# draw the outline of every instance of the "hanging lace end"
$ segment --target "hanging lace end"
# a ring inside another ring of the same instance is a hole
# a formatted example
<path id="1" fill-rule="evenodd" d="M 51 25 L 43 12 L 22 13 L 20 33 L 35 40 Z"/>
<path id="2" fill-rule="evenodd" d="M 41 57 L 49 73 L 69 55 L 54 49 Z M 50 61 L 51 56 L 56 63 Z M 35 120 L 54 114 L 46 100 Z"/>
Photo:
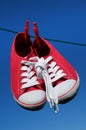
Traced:
<path id="1" fill-rule="evenodd" d="M 54 112 L 57 113 L 59 112 L 58 102 L 57 104 L 52 101 L 54 100 L 52 100 L 48 102 L 50 107 L 50 108 L 54 108 Z"/>
<path id="2" fill-rule="evenodd" d="M 55 103 L 54 108 L 55 113 L 58 113 L 59 112 L 59 108 L 57 103 L 56 105 Z"/>
<path id="3" fill-rule="evenodd" d="M 50 101 L 49 104 L 50 108 L 52 108 L 52 103 Z"/>
<path id="4" fill-rule="evenodd" d="M 57 113 L 59 112 L 59 109 L 58 104 L 57 104 L 52 101 L 50 102 L 49 103 L 50 108 L 54 108 L 54 112 Z"/>
<path id="5" fill-rule="evenodd" d="M 54 99 L 56 98 L 51 98 L 47 97 L 47 100 L 49 104 L 50 108 L 54 108 L 54 112 L 57 113 L 59 112 L 58 102 L 58 98 Z"/>

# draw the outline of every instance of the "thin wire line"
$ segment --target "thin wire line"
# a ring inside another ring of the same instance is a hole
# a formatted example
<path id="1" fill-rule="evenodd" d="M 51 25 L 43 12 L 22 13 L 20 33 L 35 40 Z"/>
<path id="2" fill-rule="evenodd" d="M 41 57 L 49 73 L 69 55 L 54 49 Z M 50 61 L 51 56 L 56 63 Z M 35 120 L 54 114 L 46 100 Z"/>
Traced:
<path id="1" fill-rule="evenodd" d="M 53 39 L 46 38 L 44 39 L 56 42 L 60 42 L 68 44 L 77 45 L 82 46 L 86 46 L 86 44 L 84 44 L 77 42 L 73 42 L 61 40 Z"/>
<path id="2" fill-rule="evenodd" d="M 86 46 L 86 44 L 84 44 L 77 42 L 73 42 L 61 40 L 54 39 L 48 38 L 44 38 L 44 39 L 55 42 L 61 42 L 62 43 L 75 45 L 82 46 Z M 0 27 L 0 30 L 8 32 L 15 33 L 15 34 L 19 32 L 11 30 L 4 28 Z M 35 38 L 35 36 L 31 36 L 30 34 L 30 37 Z"/>
<path id="3" fill-rule="evenodd" d="M 18 32 L 11 30 L 0 27 L 0 30 L 13 33 L 18 33 Z"/>

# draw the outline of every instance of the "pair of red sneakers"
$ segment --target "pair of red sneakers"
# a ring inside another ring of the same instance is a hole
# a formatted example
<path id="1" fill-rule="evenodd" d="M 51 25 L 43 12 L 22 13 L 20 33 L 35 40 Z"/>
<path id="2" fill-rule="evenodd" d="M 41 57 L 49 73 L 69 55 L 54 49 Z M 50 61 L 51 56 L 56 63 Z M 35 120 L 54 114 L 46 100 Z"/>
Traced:
<path id="1" fill-rule="evenodd" d="M 14 98 L 18 104 L 27 109 L 32 110 L 37 110 L 42 109 L 47 100 L 48 101 L 50 105 L 50 107 L 54 107 L 56 113 L 58 110 L 58 104 L 67 102 L 68 101 L 72 99 L 76 94 L 79 87 L 79 77 L 76 71 L 70 64 L 48 41 L 43 38 L 40 37 L 38 31 L 37 25 L 38 24 L 34 23 L 34 31 L 36 36 L 32 45 L 32 40 L 31 42 L 30 37 L 28 34 L 28 22 L 26 22 L 25 32 L 23 33 L 18 33 L 15 38 L 12 45 L 11 56 L 11 85 L 12 91 Z"/>

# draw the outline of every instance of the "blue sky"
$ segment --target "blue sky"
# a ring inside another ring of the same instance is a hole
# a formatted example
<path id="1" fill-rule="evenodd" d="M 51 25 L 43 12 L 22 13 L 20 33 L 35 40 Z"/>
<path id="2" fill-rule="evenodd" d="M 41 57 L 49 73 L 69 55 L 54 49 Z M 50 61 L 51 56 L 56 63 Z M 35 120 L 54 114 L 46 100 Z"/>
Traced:
<path id="1" fill-rule="evenodd" d="M 85 130 L 86 128 L 86 100 L 85 102 L 86 96 L 86 47 L 84 46 L 80 46 L 65 44 L 63 43 L 51 42 L 60 52 L 74 67 L 77 71 L 80 77 L 81 82 L 79 91 L 77 95 L 73 100 L 68 103 L 63 105 L 59 105 L 60 110 L 58 114 L 55 114 L 53 110 L 49 108 L 48 102 L 42 110 L 34 112 L 30 111 L 28 111 L 20 107 L 14 100 L 11 92 L 10 79 L 10 53 L 12 42 L 15 36 L 15 34 L 8 32 L 7 32 L 0 30 L 0 129 L 3 130 L 82 130 L 80 129 Z M 33 23 L 35 20 L 38 24 L 40 35 L 43 37 L 62 40 L 82 43 L 86 44 L 86 1 L 84 0 L 50 0 L 52 1 L 46 0 L 17 0 L 13 1 L 9 0 L 1 0 L 0 3 L 0 27 L 6 28 L 12 30 L 20 32 L 22 32 L 25 24 L 25 21 L 28 20 L 30 21 L 30 35 L 34 35 L 33 30 Z"/>

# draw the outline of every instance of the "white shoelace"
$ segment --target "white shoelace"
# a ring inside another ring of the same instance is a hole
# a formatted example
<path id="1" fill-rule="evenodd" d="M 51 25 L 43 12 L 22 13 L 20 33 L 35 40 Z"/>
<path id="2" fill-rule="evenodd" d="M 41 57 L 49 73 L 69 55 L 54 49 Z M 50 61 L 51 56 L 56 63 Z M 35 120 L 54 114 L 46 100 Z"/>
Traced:
<path id="1" fill-rule="evenodd" d="M 21 62 L 23 65 L 21 68 L 22 72 L 23 71 L 21 75 L 22 79 L 21 82 L 22 84 L 21 89 L 29 88 L 29 87 L 40 84 L 37 80 L 37 78 L 35 72 L 33 70 L 33 63 L 31 62 L 22 60 Z"/>
<path id="2" fill-rule="evenodd" d="M 60 70 L 60 67 L 55 64 L 57 63 L 53 61 L 53 57 L 51 56 L 50 55 L 47 59 L 35 57 L 30 58 L 29 61 L 24 61 L 23 59 L 22 63 L 26 66 L 21 67 L 23 68 L 21 69 L 28 72 L 24 72 L 23 71 L 22 76 L 27 76 L 27 78 L 24 78 L 22 81 L 22 83 L 24 83 L 21 88 L 24 88 L 31 87 L 31 85 L 36 85 L 40 83 L 37 81 L 37 77 L 39 78 L 43 78 L 45 83 L 46 91 L 46 98 L 49 103 L 49 104 L 51 108 L 54 107 L 55 112 L 58 112 L 59 111 L 58 104 L 58 98 L 57 94 L 54 90 L 52 83 L 53 82 L 57 81 L 58 80 L 66 75 L 63 71 L 64 70 Z M 38 77 L 34 76 L 34 72 L 32 70 L 33 66 L 35 67 L 37 75 L 37 76 Z"/>

